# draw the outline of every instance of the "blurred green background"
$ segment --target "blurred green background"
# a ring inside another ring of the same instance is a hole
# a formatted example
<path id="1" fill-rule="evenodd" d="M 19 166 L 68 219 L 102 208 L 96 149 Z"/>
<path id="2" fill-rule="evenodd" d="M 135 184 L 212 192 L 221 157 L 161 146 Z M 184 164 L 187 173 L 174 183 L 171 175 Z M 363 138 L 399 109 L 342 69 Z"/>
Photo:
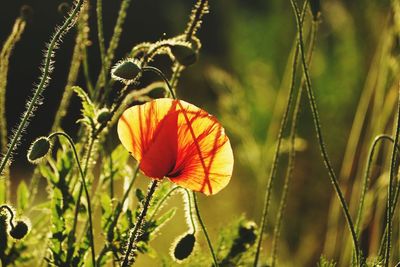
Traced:
<path id="1" fill-rule="evenodd" d="M 210 14 L 206 15 L 199 36 L 203 46 L 198 63 L 184 71 L 178 89 L 180 97 L 206 109 L 217 116 L 226 127 L 234 147 L 236 165 L 232 180 L 228 187 L 215 196 L 200 199 L 205 221 L 211 232 L 212 239 L 216 241 L 218 231 L 234 219 L 243 215 L 258 223 L 261 214 L 263 198 L 272 156 L 275 148 L 276 130 L 272 127 L 280 118 L 282 106 L 279 96 L 280 90 L 288 90 L 289 78 L 283 75 L 290 64 L 290 54 L 296 38 L 296 24 L 289 1 L 273 0 L 211 0 L 210 5 Z M 340 171 L 349 133 L 357 106 L 384 29 L 391 19 L 390 1 L 386 0 L 356 1 L 322 0 L 319 30 L 311 70 L 312 78 L 326 142 L 335 170 Z M 313 266 L 324 250 L 328 211 L 333 192 L 317 146 L 310 112 L 304 101 L 297 132 L 303 143 L 297 155 L 295 170 L 284 221 L 280 253 L 281 265 L 298 266 Z M 22 5 L 30 5 L 34 11 L 22 39 L 17 45 L 11 60 L 7 96 L 7 117 L 10 128 L 15 125 L 24 109 L 24 99 L 30 96 L 32 84 L 37 81 L 43 48 L 55 26 L 64 17 L 57 9 L 62 0 L 15 0 L 2 2 L 0 10 L 0 43 L 4 42 Z M 184 30 L 193 2 L 180 0 L 157 1 L 153 0 L 146 1 L 134 0 L 130 8 L 116 59 L 122 58 L 135 44 L 145 41 L 153 41 L 178 34 Z M 48 132 L 65 84 L 75 34 L 68 33 L 57 55 L 55 69 L 50 85 L 43 96 L 48 100 L 38 110 L 18 151 L 12 170 L 13 184 L 22 179 L 29 179 L 32 168 L 25 159 L 25 151 L 33 139 Z M 274 188 L 273 202 L 268 223 L 262 259 L 266 260 L 269 255 L 272 229 L 286 164 L 282 164 Z M 179 218 L 174 219 L 176 223 L 167 225 L 154 245 L 160 253 L 168 254 L 168 244 L 181 232 Z M 109 39 L 113 29 L 120 1 L 103 1 L 105 38 Z M 89 57 L 93 78 L 98 74 L 100 61 L 95 28 L 91 29 L 90 38 L 94 41 L 90 51 Z M 68 118 L 63 121 L 65 131 L 73 133 L 77 130 L 76 120 L 79 114 L 79 101 L 74 98 Z M 224 107 L 229 102 L 240 104 L 236 113 L 230 113 Z M 220 84 L 236 87 L 239 93 L 233 95 Z M 171 205 L 181 205 L 178 197 Z M 142 266 L 146 266 L 147 260 L 144 256 Z"/>

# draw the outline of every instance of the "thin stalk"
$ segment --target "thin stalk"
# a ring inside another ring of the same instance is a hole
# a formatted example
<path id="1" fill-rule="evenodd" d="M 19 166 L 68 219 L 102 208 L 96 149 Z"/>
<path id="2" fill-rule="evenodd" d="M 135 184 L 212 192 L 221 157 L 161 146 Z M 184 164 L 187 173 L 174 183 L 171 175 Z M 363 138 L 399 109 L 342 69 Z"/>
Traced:
<path id="1" fill-rule="evenodd" d="M 89 225 L 90 237 L 91 253 L 93 266 L 96 266 L 95 255 L 94 239 L 93 228 L 92 214 L 91 203 L 89 192 L 87 188 L 85 177 L 85 174 L 81 166 L 79 158 L 73 141 L 69 135 L 63 132 L 55 132 L 48 136 L 49 140 L 50 139 L 54 137 L 62 136 L 66 138 L 70 144 L 71 147 L 73 151 L 76 163 L 77 163 L 81 178 L 82 185 L 85 193 L 87 204 L 88 211 Z M 80 201 L 79 197 L 77 200 L 77 206 Z"/>
<path id="2" fill-rule="evenodd" d="M 309 100 L 314 122 L 317 137 L 319 146 L 321 151 L 324 163 L 329 173 L 329 177 L 339 199 L 353 240 L 353 244 L 356 251 L 356 263 L 358 264 L 360 260 L 359 253 L 360 252 L 356 234 L 351 216 L 348 207 L 341 190 L 335 173 L 331 164 L 329 158 L 325 145 L 323 138 L 322 131 L 320 123 L 314 94 L 312 89 L 305 55 L 303 38 L 303 34 L 301 16 L 299 11 L 295 0 L 290 0 L 296 19 L 298 30 L 299 35 L 300 49 L 303 69 L 306 81 L 306 87 Z"/>
<path id="3" fill-rule="evenodd" d="M 278 244 L 280 235 L 283 218 L 286 206 L 289 187 L 292 175 L 294 170 L 296 153 L 295 145 L 297 125 L 301 106 L 301 101 L 303 93 L 304 81 L 305 83 L 304 77 L 303 77 L 300 84 L 296 99 L 290 131 L 290 147 L 288 164 L 282 193 L 278 211 L 276 227 L 274 229 L 274 235 L 272 247 L 272 257 L 271 266 L 275 266 L 276 261 L 277 257 Z M 310 42 L 308 52 L 307 60 L 309 65 L 310 65 L 312 57 L 316 42 L 316 38 L 318 30 L 318 22 L 313 21 L 312 25 Z M 298 53 L 298 45 L 296 48 L 296 53 Z"/>
<path id="4" fill-rule="evenodd" d="M 49 76 L 52 70 L 52 58 L 54 55 L 54 51 L 62 37 L 71 27 L 74 24 L 76 16 L 77 16 L 85 0 L 77 0 L 75 7 L 63 24 L 56 32 L 51 40 L 47 50 L 45 54 L 44 65 L 42 75 L 39 84 L 35 90 L 32 99 L 28 102 L 26 110 L 19 125 L 16 130 L 11 142 L 5 155 L 1 160 L 0 165 L 0 176 L 2 175 L 4 170 L 10 159 L 13 152 L 16 147 L 25 128 L 27 127 L 29 120 L 33 115 L 33 113 L 41 99 L 41 95 L 49 81 Z"/>
<path id="5" fill-rule="evenodd" d="M 13 26 L 12 32 L 8 37 L 4 44 L 0 53 L 0 122 L 0 150 L 1 154 L 5 154 L 7 151 L 8 134 L 7 130 L 6 107 L 6 98 L 7 78 L 10 58 L 15 45 L 20 39 L 24 31 L 26 25 L 26 21 L 21 18 L 17 18 Z M 4 171 L 5 176 L 3 180 L 0 179 L 0 202 L 5 203 L 7 202 L 10 196 L 9 175 L 9 169 L 7 166 Z"/>
<path id="6" fill-rule="evenodd" d="M 126 267 L 131 265 L 131 256 L 132 252 L 136 249 L 136 244 L 140 235 L 147 212 L 150 205 L 150 201 L 154 193 L 159 181 L 158 180 L 154 180 L 151 184 L 144 203 L 143 208 L 135 225 L 133 229 L 130 234 L 127 248 L 125 252 L 124 258 L 121 266 Z"/>
<path id="7" fill-rule="evenodd" d="M 388 192 L 387 209 L 386 214 L 387 212 L 387 220 L 386 224 L 387 234 L 386 247 L 384 265 L 385 267 L 389 267 L 390 257 L 391 242 L 392 228 L 392 220 L 393 214 L 392 209 L 395 205 L 392 200 L 393 199 L 392 194 L 393 194 L 392 190 L 393 190 L 392 186 L 396 173 L 397 162 L 396 157 L 398 152 L 396 148 L 400 137 L 400 83 L 399 85 L 398 102 L 397 117 L 395 129 L 395 135 L 392 153 L 391 160 L 390 174 L 389 179 Z"/>
<path id="8" fill-rule="evenodd" d="M 195 234 L 197 229 L 196 228 L 196 223 L 194 218 L 193 215 L 192 198 L 190 194 L 189 190 L 185 189 L 184 190 L 186 193 L 188 199 L 187 204 L 188 205 L 187 207 L 189 214 L 189 219 L 191 223 L 192 231 L 193 236 Z"/>
<path id="9" fill-rule="evenodd" d="M 292 69 L 292 74 L 291 83 L 288 96 L 285 110 L 281 121 L 277 139 L 277 143 L 274 155 L 265 193 L 264 201 L 263 206 L 263 210 L 260 222 L 260 231 L 257 242 L 257 247 L 253 265 L 257 267 L 261 250 L 262 238 L 265 228 L 269 207 L 271 199 L 272 186 L 276 176 L 277 166 L 278 168 L 279 159 L 281 144 L 283 137 L 283 132 L 287 124 L 288 119 L 291 105 L 292 105 L 295 82 L 297 64 L 298 56 L 298 49 L 297 47 L 293 58 Z M 302 16 L 303 20 L 304 18 L 307 2 L 307 0 L 303 8 Z"/>
<path id="10" fill-rule="evenodd" d="M 109 250 L 110 247 L 112 247 L 113 232 L 115 227 L 117 224 L 124 205 L 133 187 L 135 181 L 137 177 L 139 170 L 139 165 L 138 163 L 135 169 L 134 174 L 134 175 L 131 181 L 128 186 L 128 188 L 125 192 L 121 201 L 119 205 L 117 205 L 113 218 L 113 221 L 112 221 L 107 234 L 107 242 L 111 244 L 105 244 L 99 255 L 97 259 L 97 265 L 100 266 L 101 261 L 104 256 Z"/>
<path id="11" fill-rule="evenodd" d="M 105 82 L 106 76 L 106 53 L 104 36 L 103 21 L 103 14 L 102 1 L 104 0 L 97 0 L 96 5 L 97 25 L 98 31 L 97 29 L 98 35 L 99 47 L 100 51 L 101 65 L 101 72 L 100 77 L 104 77 L 103 78 Z M 96 85 L 95 94 L 96 96 L 100 85 L 100 83 L 98 83 L 99 86 Z"/>
<path id="12" fill-rule="evenodd" d="M 196 192 L 192 192 L 193 199 L 194 205 L 195 210 L 197 218 L 200 224 L 207 242 L 210 252 L 212 256 L 215 267 L 217 267 L 219 266 L 217 258 L 215 253 L 210 239 L 206 228 L 204 223 L 201 217 L 200 211 L 198 206 L 197 197 L 195 193 Z"/>
<path id="13" fill-rule="evenodd" d="M 176 190 L 180 189 L 180 187 L 179 186 L 175 186 L 166 193 L 163 197 L 157 204 L 157 205 L 154 209 L 150 217 L 149 221 L 153 220 L 157 213 L 164 203 Z"/>

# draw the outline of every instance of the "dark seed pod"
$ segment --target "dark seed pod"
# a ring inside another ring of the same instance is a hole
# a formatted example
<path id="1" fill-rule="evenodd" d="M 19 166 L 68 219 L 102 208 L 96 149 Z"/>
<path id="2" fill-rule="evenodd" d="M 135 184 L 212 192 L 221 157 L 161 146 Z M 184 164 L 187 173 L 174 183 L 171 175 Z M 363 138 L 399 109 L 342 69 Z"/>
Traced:
<path id="1" fill-rule="evenodd" d="M 171 52 L 175 58 L 181 65 L 185 66 L 189 66 L 193 64 L 197 61 L 198 57 L 198 53 L 191 47 L 190 43 L 181 43 L 170 46 Z"/>
<path id="2" fill-rule="evenodd" d="M 23 221 L 17 221 L 13 228 L 11 228 L 10 233 L 9 231 L 10 236 L 17 240 L 19 240 L 25 237 L 27 234 L 29 230 L 28 224 Z"/>
<path id="3" fill-rule="evenodd" d="M 97 122 L 101 124 L 106 122 L 110 120 L 111 118 L 111 113 L 109 109 L 105 108 L 102 109 L 98 112 L 96 120 L 97 120 Z"/>
<path id="4" fill-rule="evenodd" d="M 50 140 L 46 137 L 40 137 L 34 141 L 31 145 L 28 151 L 27 158 L 29 162 L 33 163 L 37 163 L 46 156 L 49 152 L 51 148 L 51 144 Z"/>
<path id="5" fill-rule="evenodd" d="M 172 252 L 173 252 L 173 258 L 178 261 L 182 261 L 188 258 L 191 254 L 193 252 L 196 240 L 195 235 L 190 233 L 187 233 L 176 242 Z"/>
<path id="6" fill-rule="evenodd" d="M 124 83 L 129 83 L 137 79 L 140 74 L 142 70 L 139 62 L 135 60 L 131 59 L 126 59 L 128 60 L 121 61 L 116 64 L 113 68 L 111 72 L 112 77 L 116 80 L 118 80 Z"/>
<path id="7" fill-rule="evenodd" d="M 243 243 L 252 244 L 255 242 L 257 236 L 256 235 L 256 224 L 253 222 L 251 220 L 240 225 L 239 230 L 239 237 L 242 241 Z"/>

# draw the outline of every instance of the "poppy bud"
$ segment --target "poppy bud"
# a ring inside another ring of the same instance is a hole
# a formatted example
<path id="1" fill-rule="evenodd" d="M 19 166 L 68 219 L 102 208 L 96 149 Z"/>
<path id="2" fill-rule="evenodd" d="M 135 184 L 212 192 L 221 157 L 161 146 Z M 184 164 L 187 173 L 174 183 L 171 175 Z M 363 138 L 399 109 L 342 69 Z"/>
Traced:
<path id="1" fill-rule="evenodd" d="M 37 163 L 47 155 L 51 148 L 51 144 L 50 140 L 46 137 L 40 137 L 34 141 L 31 145 L 28 151 L 27 157 L 28 161 L 35 164 Z"/>
<path id="2" fill-rule="evenodd" d="M 17 240 L 19 240 L 25 237 L 27 234 L 29 230 L 28 224 L 26 222 L 19 220 L 21 221 L 17 221 L 15 225 L 11 229 L 9 232 L 10 236 Z"/>
<path id="3" fill-rule="evenodd" d="M 198 53 L 192 48 L 191 44 L 187 42 L 182 42 L 184 43 L 178 43 L 170 47 L 171 51 L 171 52 L 175 58 L 181 65 L 185 66 L 189 66 L 193 64 L 197 61 L 198 55 Z"/>
<path id="4" fill-rule="evenodd" d="M 104 108 L 102 109 L 98 112 L 96 120 L 97 120 L 97 122 L 101 124 L 106 122 L 110 120 L 112 115 L 111 114 L 110 110 L 106 108 Z"/>
<path id="5" fill-rule="evenodd" d="M 239 237 L 243 243 L 252 244 L 255 242 L 257 236 L 256 235 L 256 225 L 254 222 L 250 221 L 243 223 L 239 226 Z"/>
<path id="6" fill-rule="evenodd" d="M 137 79 L 139 76 L 142 70 L 140 64 L 137 60 L 132 59 L 128 59 L 119 62 L 114 66 L 111 72 L 112 77 L 116 80 L 118 80 L 124 83 L 130 83 Z"/>
<path id="7" fill-rule="evenodd" d="M 171 251 L 173 253 L 171 253 L 174 259 L 178 261 L 182 261 L 188 258 L 191 254 L 193 252 L 196 240 L 195 235 L 191 233 L 187 233 L 177 239 L 174 244 L 175 244 Z"/>
<path id="8" fill-rule="evenodd" d="M 27 21 L 31 19 L 33 15 L 34 12 L 33 11 L 32 7 L 28 5 L 23 5 L 20 10 L 20 16 L 23 20 Z"/>
<path id="9" fill-rule="evenodd" d="M 320 0 L 311 0 L 309 1 L 310 5 L 311 12 L 313 16 L 313 20 L 316 21 L 317 21 L 320 15 Z"/>

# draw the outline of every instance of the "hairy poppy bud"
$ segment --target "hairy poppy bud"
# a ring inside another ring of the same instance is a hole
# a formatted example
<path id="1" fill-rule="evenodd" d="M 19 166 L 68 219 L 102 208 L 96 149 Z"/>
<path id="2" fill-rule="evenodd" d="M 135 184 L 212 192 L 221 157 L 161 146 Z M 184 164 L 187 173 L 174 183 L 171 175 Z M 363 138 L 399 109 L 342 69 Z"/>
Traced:
<path id="1" fill-rule="evenodd" d="M 189 66 L 193 64 L 197 61 L 198 55 L 198 53 L 194 50 L 189 42 L 184 42 L 182 43 L 178 43 L 170 47 L 171 51 L 171 52 L 175 58 L 181 65 L 185 66 Z"/>
<path id="2" fill-rule="evenodd" d="M 10 236 L 17 240 L 19 240 L 25 237 L 27 234 L 29 230 L 28 224 L 25 222 L 21 220 L 19 221 L 17 221 L 15 225 L 13 226 L 9 232 Z"/>
<path id="3" fill-rule="evenodd" d="M 98 112 L 96 120 L 97 120 L 97 122 L 101 124 L 106 122 L 110 120 L 112 115 L 111 114 L 110 110 L 106 108 L 104 108 L 102 109 Z"/>
<path id="4" fill-rule="evenodd" d="M 114 66 L 111 72 L 112 77 L 116 80 L 120 81 L 126 84 L 135 81 L 139 76 L 142 70 L 139 61 L 132 59 L 128 59 L 119 62 Z"/>
<path id="5" fill-rule="evenodd" d="M 31 145 L 28 151 L 27 158 L 29 162 L 33 163 L 37 163 L 47 155 L 51 148 L 51 144 L 50 140 L 46 137 L 40 137 L 34 141 Z"/>
<path id="6" fill-rule="evenodd" d="M 317 21 L 320 15 L 320 0 L 311 0 L 309 1 L 310 5 L 311 12 L 313 16 L 313 20 L 316 21 Z"/>
<path id="7" fill-rule="evenodd" d="M 183 235 L 183 237 L 179 237 L 175 243 L 175 245 L 172 249 L 171 253 L 174 259 L 178 261 L 182 261 L 188 258 L 191 254 L 193 252 L 196 240 L 195 235 L 191 233 L 186 233 L 188 234 Z"/>
<path id="8" fill-rule="evenodd" d="M 256 238 L 256 225 L 254 222 L 250 221 L 243 223 L 239 226 L 239 237 L 243 243 L 252 244 L 255 242 Z"/>

